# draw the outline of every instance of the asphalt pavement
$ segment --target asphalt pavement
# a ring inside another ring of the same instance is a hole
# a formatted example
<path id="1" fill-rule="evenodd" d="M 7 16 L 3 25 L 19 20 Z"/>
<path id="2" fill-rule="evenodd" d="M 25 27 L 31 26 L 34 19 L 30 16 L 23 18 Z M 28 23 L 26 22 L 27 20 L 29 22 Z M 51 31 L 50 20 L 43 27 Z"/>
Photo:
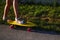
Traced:
<path id="1" fill-rule="evenodd" d="M 10 30 L 9 25 L 0 25 L 0 40 L 60 40 L 60 35 L 55 34 L 54 36 L 54 34 L 44 33 L 33 32 L 29 32 L 22 30 L 11 29 Z"/>

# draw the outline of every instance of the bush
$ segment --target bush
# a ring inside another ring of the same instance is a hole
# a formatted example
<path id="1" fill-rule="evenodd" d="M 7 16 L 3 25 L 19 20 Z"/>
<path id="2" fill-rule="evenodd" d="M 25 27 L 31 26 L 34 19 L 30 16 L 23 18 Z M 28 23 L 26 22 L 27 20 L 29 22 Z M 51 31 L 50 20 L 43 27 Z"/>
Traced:
<path id="1" fill-rule="evenodd" d="M 58 25 L 60 22 L 60 21 L 56 21 L 55 19 L 59 18 L 60 20 L 60 6 L 55 8 L 51 6 L 46 6 L 40 5 L 30 4 L 32 5 L 26 4 L 19 4 L 19 12 L 20 16 L 22 16 L 23 18 L 23 16 L 29 19 L 27 20 L 30 21 L 31 21 L 37 24 L 38 26 L 39 24 L 39 27 L 50 30 L 51 28 L 51 30 L 55 30 L 55 27 L 57 31 L 59 30 L 60 32 L 60 28 L 57 27 L 57 23 Z M 1 2 L 3 3 L 0 3 L 1 7 L 0 5 L 0 23 L 2 23 L 2 17 L 5 3 L 4 2 L 0 1 Z M 13 8 L 11 6 L 9 13 L 8 12 L 8 17 L 14 20 Z M 49 20 L 48 21 L 44 20 L 46 17 L 52 18 L 50 19 L 54 21 L 50 21 L 53 23 L 48 22 Z M 41 19 L 44 18 L 43 20 Z M 32 18 L 33 18 L 33 19 L 32 20 Z M 34 20 L 34 18 L 35 18 L 35 19 Z M 36 20 L 36 18 L 37 18 L 37 19 Z M 51 25 L 52 25 L 52 26 L 51 27 Z"/>

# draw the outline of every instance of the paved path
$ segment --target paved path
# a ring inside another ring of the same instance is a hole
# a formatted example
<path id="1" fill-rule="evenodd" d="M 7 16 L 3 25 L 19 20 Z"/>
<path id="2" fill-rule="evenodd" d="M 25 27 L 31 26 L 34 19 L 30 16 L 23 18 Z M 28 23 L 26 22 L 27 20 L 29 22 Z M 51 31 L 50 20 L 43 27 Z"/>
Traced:
<path id="1" fill-rule="evenodd" d="M 39 33 L 33 32 L 29 32 L 21 30 L 17 30 L 13 29 L 14 30 L 9 29 L 9 26 L 7 25 L 0 25 L 0 40 L 60 40 L 60 35 L 55 35 L 49 34 Z"/>

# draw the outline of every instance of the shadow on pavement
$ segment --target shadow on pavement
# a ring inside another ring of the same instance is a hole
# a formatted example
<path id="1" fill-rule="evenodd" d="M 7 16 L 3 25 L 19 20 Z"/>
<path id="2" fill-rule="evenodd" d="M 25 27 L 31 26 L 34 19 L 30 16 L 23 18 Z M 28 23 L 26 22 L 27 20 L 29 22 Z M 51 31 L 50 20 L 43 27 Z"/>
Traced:
<path id="1" fill-rule="evenodd" d="M 42 28 L 36 27 L 32 27 L 31 30 L 31 32 L 41 33 L 46 34 L 58 35 L 60 35 L 60 32 L 53 31 L 43 30 Z M 18 26 L 14 29 L 18 30 L 22 30 L 27 31 L 27 27 L 22 27 Z"/>

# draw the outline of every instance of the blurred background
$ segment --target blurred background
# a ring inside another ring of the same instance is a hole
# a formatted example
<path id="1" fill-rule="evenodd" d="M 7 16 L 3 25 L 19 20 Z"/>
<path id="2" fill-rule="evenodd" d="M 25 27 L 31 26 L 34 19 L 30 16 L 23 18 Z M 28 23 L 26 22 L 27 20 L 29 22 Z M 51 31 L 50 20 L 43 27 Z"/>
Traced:
<path id="1" fill-rule="evenodd" d="M 38 25 L 40 28 L 51 31 L 54 30 L 52 31 L 60 32 L 60 0 L 18 0 L 19 5 L 18 9 L 19 7 L 19 14 L 21 17 L 25 17 L 28 21 L 30 21 Z M 5 4 L 5 0 L 0 0 L 0 24 L 3 24 L 4 22 L 2 20 L 3 13 Z M 14 20 L 14 16 L 15 18 L 14 13 L 12 5 L 8 14 L 8 18 Z M 29 19 L 27 19 L 27 18 L 28 18 Z M 6 23 L 5 22 L 5 24 L 6 24 Z"/>

